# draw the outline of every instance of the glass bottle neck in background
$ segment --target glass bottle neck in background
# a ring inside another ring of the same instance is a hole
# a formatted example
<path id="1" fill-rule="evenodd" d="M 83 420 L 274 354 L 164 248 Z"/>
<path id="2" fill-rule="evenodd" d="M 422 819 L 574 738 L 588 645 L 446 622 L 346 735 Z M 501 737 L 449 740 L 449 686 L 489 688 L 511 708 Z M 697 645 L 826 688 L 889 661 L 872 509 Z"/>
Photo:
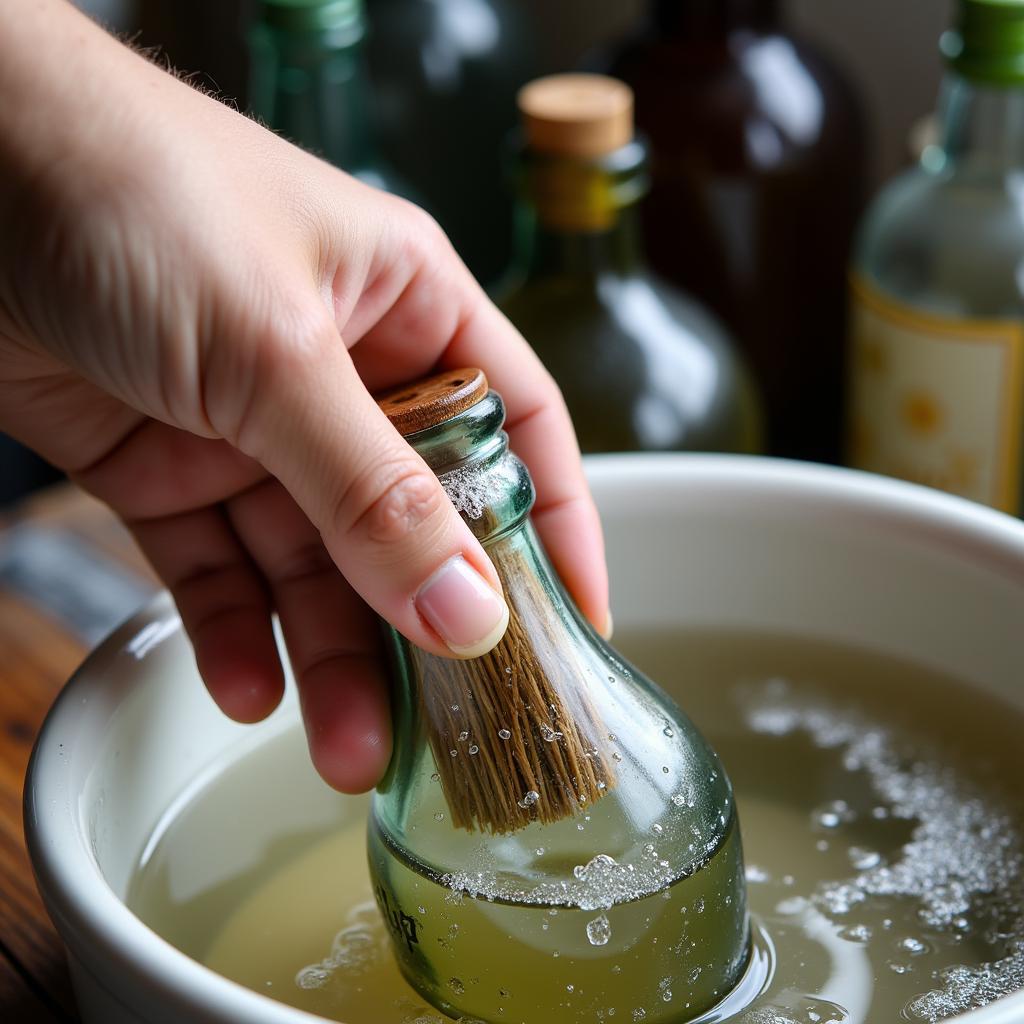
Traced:
<path id="1" fill-rule="evenodd" d="M 653 0 L 653 23 L 660 35 L 712 38 L 728 34 L 737 29 L 748 29 L 760 32 L 771 30 L 778 26 L 780 0 Z"/>
<path id="2" fill-rule="evenodd" d="M 926 148 L 922 157 L 922 164 L 929 172 L 968 174 L 972 176 L 999 178 L 1009 173 L 1024 170 L 1024 88 L 975 82 L 949 71 L 943 83 L 938 111 L 939 137 L 937 144 Z"/>
<path id="3" fill-rule="evenodd" d="M 254 113 L 289 139 L 344 169 L 356 173 L 375 168 L 377 161 L 369 115 L 370 91 L 363 59 L 363 25 L 353 25 L 321 31 L 288 32 L 258 22 L 251 31 L 251 105 Z"/>
<path id="4" fill-rule="evenodd" d="M 517 277 L 528 280 L 552 276 L 597 277 L 608 273 L 625 276 L 639 272 L 643 266 L 639 219 L 635 204 L 616 211 L 610 224 L 600 229 L 588 230 L 557 227 L 545 222 L 534 206 L 525 200 L 519 200 L 516 209 L 516 226 L 513 271 Z"/>
<path id="5" fill-rule="evenodd" d="M 633 275 L 644 268 L 638 203 L 648 189 L 645 145 L 636 140 L 602 157 L 591 158 L 554 156 L 524 148 L 519 157 L 518 195 L 515 207 L 515 230 L 512 277 L 520 281 L 553 276 L 593 278 L 608 274 Z"/>

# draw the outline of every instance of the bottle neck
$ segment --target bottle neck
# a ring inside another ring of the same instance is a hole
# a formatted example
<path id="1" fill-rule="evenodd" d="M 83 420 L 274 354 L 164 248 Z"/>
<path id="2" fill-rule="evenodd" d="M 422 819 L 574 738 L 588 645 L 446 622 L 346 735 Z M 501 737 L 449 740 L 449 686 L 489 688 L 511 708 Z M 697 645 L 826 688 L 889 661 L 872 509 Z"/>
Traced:
<path id="1" fill-rule="evenodd" d="M 636 208 L 632 206 L 617 210 L 611 223 L 601 229 L 587 230 L 555 226 L 545 222 L 531 204 L 522 201 L 517 207 L 514 269 L 518 277 L 529 279 L 557 276 L 596 277 L 609 273 L 625 276 L 639 272 L 643 265 L 639 226 Z"/>
<path id="2" fill-rule="evenodd" d="M 512 273 L 521 279 L 555 276 L 595 277 L 606 274 L 630 275 L 642 269 L 643 257 L 637 205 L 647 188 L 644 145 L 636 141 L 600 159 L 586 160 L 554 157 L 523 151 L 518 198 L 515 213 L 516 231 Z"/>
<path id="3" fill-rule="evenodd" d="M 335 31 L 291 33 L 258 23 L 251 32 L 251 105 L 254 113 L 294 142 L 325 158 L 330 163 L 355 173 L 375 166 L 377 161 L 369 115 L 370 91 L 364 62 L 361 27 Z"/>
<path id="4" fill-rule="evenodd" d="M 653 22 L 660 35 L 694 37 L 712 37 L 727 35 L 735 30 L 746 29 L 758 32 L 764 32 L 776 28 L 779 23 L 780 0 L 654 0 L 653 11 Z"/>
<path id="5" fill-rule="evenodd" d="M 950 71 L 943 82 L 938 113 L 939 139 L 937 145 L 928 147 L 922 158 L 923 165 L 928 171 L 966 173 L 974 175 L 999 177 L 1007 173 L 1024 169 L 1024 88 L 992 85 L 972 81 Z"/>

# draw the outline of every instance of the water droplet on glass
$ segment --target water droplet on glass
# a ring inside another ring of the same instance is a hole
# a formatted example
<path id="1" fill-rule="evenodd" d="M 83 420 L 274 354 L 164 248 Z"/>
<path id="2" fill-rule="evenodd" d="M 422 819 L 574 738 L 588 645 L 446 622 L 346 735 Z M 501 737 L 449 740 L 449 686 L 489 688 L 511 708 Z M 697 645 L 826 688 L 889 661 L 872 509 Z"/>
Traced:
<path id="1" fill-rule="evenodd" d="M 462 981 L 457 977 L 451 977 L 448 982 L 449 987 L 458 995 L 462 995 L 465 991 L 465 987 Z"/>
<path id="2" fill-rule="evenodd" d="M 440 822 L 444 820 L 444 814 L 441 812 L 436 812 L 434 815 L 434 821 Z"/>
<path id="3" fill-rule="evenodd" d="M 692 969 L 689 973 L 688 977 L 691 984 L 695 983 L 698 979 L 702 969 L 698 966 Z"/>
<path id="4" fill-rule="evenodd" d="M 468 739 L 469 734 L 467 730 L 462 730 L 459 735 L 459 741 L 463 742 Z"/>
<path id="5" fill-rule="evenodd" d="M 670 769 L 667 765 L 663 765 L 662 767 L 662 771 L 665 775 L 670 773 Z"/>
<path id="6" fill-rule="evenodd" d="M 511 732 L 507 728 L 503 728 L 499 730 L 498 735 L 502 740 L 508 740 L 511 736 Z"/>
<path id="7" fill-rule="evenodd" d="M 479 751 L 479 747 L 475 744 L 471 744 L 468 749 L 470 755 L 476 755 Z"/>
<path id="8" fill-rule="evenodd" d="M 435 772 L 433 773 L 432 773 L 430 777 L 431 781 L 438 781 L 440 777 L 439 773 Z"/>
<path id="9" fill-rule="evenodd" d="M 660 823 L 655 822 L 651 826 L 651 832 L 656 835 L 662 835 L 664 829 Z"/>
<path id="10" fill-rule="evenodd" d="M 574 992 L 574 985 L 570 983 L 566 985 L 566 991 L 570 993 Z"/>
<path id="11" fill-rule="evenodd" d="M 659 983 L 659 988 L 663 1000 L 667 1002 L 672 1000 L 673 996 L 671 989 L 671 977 L 664 977 Z"/>
<path id="12" fill-rule="evenodd" d="M 642 1008 L 635 1008 L 632 1012 L 632 1018 L 634 1022 L 644 1020 L 646 1017 L 646 1011 Z"/>
<path id="13" fill-rule="evenodd" d="M 562 733 L 554 729 L 546 723 L 542 723 L 540 726 L 541 735 L 544 740 L 549 743 L 563 737 Z"/>
<path id="14" fill-rule="evenodd" d="M 699 914 L 704 912 L 705 908 L 705 901 L 703 897 L 699 897 L 694 903 L 694 907 L 695 911 Z"/>
<path id="15" fill-rule="evenodd" d="M 535 849 L 535 853 L 538 857 L 543 855 L 546 849 L 542 846 Z"/>
<path id="16" fill-rule="evenodd" d="M 611 973 L 616 974 L 616 975 L 621 973 L 621 966 L 616 964 L 611 967 Z"/>
<path id="17" fill-rule="evenodd" d="M 672 800 L 673 804 L 677 807 L 681 807 L 685 805 L 686 801 L 684 796 L 681 793 L 673 795 Z"/>
<path id="18" fill-rule="evenodd" d="M 425 915 L 426 913 L 426 908 L 421 905 L 417 907 L 418 911 L 421 915 Z"/>
<path id="19" fill-rule="evenodd" d="M 663 730 L 663 734 L 667 737 L 671 738 L 674 737 L 674 732 L 670 725 L 666 725 Z"/>
<path id="20" fill-rule="evenodd" d="M 526 808 L 536 804 L 539 799 L 539 792 L 531 790 L 524 794 L 522 799 L 518 801 L 518 805 L 522 808 Z"/>
<path id="21" fill-rule="evenodd" d="M 456 749 L 451 749 L 450 752 L 450 756 L 454 758 L 458 756 L 458 753 Z"/>
<path id="22" fill-rule="evenodd" d="M 617 762 L 622 762 L 622 755 L 618 751 L 612 752 L 612 758 Z"/>
<path id="23" fill-rule="evenodd" d="M 596 946 L 604 946 L 609 940 L 611 932 L 609 920 L 606 915 L 602 913 L 596 918 L 587 923 L 586 930 L 588 939 L 591 945 Z"/>
<path id="24" fill-rule="evenodd" d="M 460 710 L 458 704 L 452 704 L 450 709 L 454 712 L 458 712 Z"/>

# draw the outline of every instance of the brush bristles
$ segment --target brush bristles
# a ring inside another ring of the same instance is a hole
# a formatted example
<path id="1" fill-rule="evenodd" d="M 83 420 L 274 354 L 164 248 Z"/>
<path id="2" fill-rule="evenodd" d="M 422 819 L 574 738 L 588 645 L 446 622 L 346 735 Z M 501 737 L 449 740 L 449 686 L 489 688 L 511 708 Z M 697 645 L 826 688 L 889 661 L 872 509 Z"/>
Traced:
<path id="1" fill-rule="evenodd" d="M 416 650 L 422 681 L 421 695 L 429 738 L 453 825 L 462 828 L 499 834 L 516 831 L 534 821 L 552 823 L 574 815 L 604 795 L 614 784 L 614 773 L 607 755 L 607 734 L 587 692 L 588 674 L 560 633 L 562 628 L 540 583 L 517 551 L 499 543 L 489 552 L 504 583 L 511 616 L 505 637 L 491 653 L 468 661 L 443 660 Z"/>

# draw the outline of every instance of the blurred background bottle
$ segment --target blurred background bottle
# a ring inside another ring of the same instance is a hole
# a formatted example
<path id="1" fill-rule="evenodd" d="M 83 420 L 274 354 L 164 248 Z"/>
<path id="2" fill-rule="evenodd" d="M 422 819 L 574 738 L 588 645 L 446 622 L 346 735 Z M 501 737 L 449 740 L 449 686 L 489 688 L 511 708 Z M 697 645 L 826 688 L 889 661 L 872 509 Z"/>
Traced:
<path id="1" fill-rule="evenodd" d="M 367 48 L 376 101 L 377 128 L 382 150 L 391 164 L 412 184 L 449 235 L 462 257 L 481 283 L 492 283 L 507 266 L 511 245 L 509 200 L 500 162 L 505 141 L 514 124 L 516 91 L 540 70 L 531 22 L 521 0 L 370 0 L 370 31 Z"/>
<path id="2" fill-rule="evenodd" d="M 759 443 L 760 428 L 754 391 L 724 329 L 700 305 L 652 277 L 645 268 L 636 207 L 647 188 L 644 145 L 634 138 L 631 90 L 619 81 L 597 75 L 560 75 L 536 80 L 519 93 L 523 138 L 519 162 L 515 254 L 509 276 L 498 297 L 500 306 L 530 342 L 562 389 L 584 452 L 675 449 L 751 452 Z"/>
<path id="3" fill-rule="evenodd" d="M 254 5 L 248 35 L 250 54 L 249 106 L 252 112 L 280 134 L 376 187 L 414 198 L 413 191 L 380 157 L 376 144 L 372 96 L 363 51 L 366 23 L 363 0 L 259 0 Z"/>
<path id="4" fill-rule="evenodd" d="M 850 458 L 855 466 L 932 485 L 1020 515 L 1024 431 L 1024 4 L 1021 0 L 958 0 L 956 25 L 940 42 L 949 67 L 940 95 L 936 140 L 926 142 L 919 165 L 889 183 L 872 203 L 860 235 L 852 279 Z"/>
<path id="5" fill-rule="evenodd" d="M 790 35 L 781 20 L 779 0 L 652 0 L 645 27 L 610 55 L 595 61 L 635 90 L 637 126 L 651 140 L 653 188 L 644 206 L 645 236 L 653 268 L 715 309 L 736 334 L 765 399 L 768 452 L 776 455 L 832 461 L 839 460 L 846 277 L 851 239 L 865 185 L 865 128 L 859 103 L 845 79 L 817 50 Z"/>

